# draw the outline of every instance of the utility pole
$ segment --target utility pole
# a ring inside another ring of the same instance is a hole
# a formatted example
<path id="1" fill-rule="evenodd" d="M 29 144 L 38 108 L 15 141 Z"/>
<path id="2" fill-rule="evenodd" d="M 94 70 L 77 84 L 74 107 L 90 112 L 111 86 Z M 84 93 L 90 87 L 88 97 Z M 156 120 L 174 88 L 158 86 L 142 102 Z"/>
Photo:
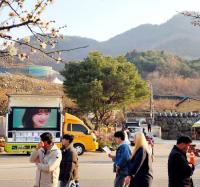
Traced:
<path id="1" fill-rule="evenodd" d="M 152 83 L 149 81 L 148 80 L 150 91 L 150 115 L 152 122 L 152 126 L 154 123 L 154 109 L 153 96 L 153 90 Z"/>

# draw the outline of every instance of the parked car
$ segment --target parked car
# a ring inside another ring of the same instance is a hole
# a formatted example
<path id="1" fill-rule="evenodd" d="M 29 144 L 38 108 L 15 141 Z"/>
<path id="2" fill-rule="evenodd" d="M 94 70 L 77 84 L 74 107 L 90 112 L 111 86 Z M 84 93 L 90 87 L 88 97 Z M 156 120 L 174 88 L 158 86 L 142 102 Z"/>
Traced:
<path id="1" fill-rule="evenodd" d="M 126 128 L 130 131 L 129 132 L 128 135 L 130 143 L 132 144 L 130 145 L 134 145 L 134 141 L 135 133 L 138 132 L 142 132 L 143 128 L 142 127 L 130 126 Z"/>
<path id="2" fill-rule="evenodd" d="M 143 128 L 141 127 L 128 127 L 129 133 L 129 140 L 132 146 L 134 146 L 134 143 L 135 133 L 139 132 L 143 132 Z M 144 132 L 146 133 L 144 133 L 146 139 L 148 143 L 149 144 L 153 146 L 154 144 L 154 140 L 153 136 L 149 133 Z"/>
<path id="3" fill-rule="evenodd" d="M 138 121 L 126 122 L 125 126 L 126 128 L 139 127 L 141 126 L 141 121 L 140 120 L 136 120 Z"/>

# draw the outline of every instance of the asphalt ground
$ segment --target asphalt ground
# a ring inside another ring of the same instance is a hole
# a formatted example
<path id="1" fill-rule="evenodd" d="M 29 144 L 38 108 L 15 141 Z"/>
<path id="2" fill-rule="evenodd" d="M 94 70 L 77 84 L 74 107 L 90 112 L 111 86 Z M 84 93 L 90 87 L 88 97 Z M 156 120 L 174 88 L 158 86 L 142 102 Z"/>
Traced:
<path id="1" fill-rule="evenodd" d="M 115 175 L 112 171 L 112 163 L 105 153 L 95 152 L 96 153 L 88 152 L 83 155 L 79 157 L 79 161 L 80 187 L 112 187 Z M 35 174 L 35 165 L 30 163 L 29 162 L 29 156 L 24 155 L 0 154 L 0 187 L 33 187 Z M 167 172 L 167 163 L 168 155 L 175 141 L 168 141 L 156 140 L 154 151 L 155 155 L 153 165 L 154 178 L 152 187 L 167 187 L 168 183 Z M 200 187 L 200 167 L 197 167 L 195 171 L 193 176 L 195 187 Z M 199 142 L 194 142 L 197 143 L 199 146 Z M 198 160 L 200 161 L 199 157 Z"/>

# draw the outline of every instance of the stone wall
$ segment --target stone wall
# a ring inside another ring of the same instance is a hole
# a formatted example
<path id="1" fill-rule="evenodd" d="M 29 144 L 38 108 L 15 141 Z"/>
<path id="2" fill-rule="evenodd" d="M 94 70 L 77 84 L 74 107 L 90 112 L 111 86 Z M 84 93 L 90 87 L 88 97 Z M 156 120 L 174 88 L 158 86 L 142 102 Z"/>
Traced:
<path id="1" fill-rule="evenodd" d="M 160 126 L 161 128 L 162 134 L 162 138 L 165 139 L 177 139 L 178 136 L 182 134 L 185 134 L 190 136 L 191 138 L 192 136 L 192 125 L 199 120 L 200 120 L 200 115 L 195 116 L 181 117 L 175 116 L 177 117 L 171 116 L 155 116 L 154 126 L 155 125 Z M 197 129 L 197 139 L 200 139 L 200 129 Z"/>

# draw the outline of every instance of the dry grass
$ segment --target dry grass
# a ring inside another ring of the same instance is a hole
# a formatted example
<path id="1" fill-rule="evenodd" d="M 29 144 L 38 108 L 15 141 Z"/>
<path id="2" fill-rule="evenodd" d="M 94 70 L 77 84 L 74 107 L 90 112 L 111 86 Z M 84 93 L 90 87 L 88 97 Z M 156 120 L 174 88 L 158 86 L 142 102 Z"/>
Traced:
<path id="1" fill-rule="evenodd" d="M 75 103 L 65 96 L 64 94 L 62 85 L 51 83 L 48 82 L 43 80 L 39 80 L 35 78 L 28 77 L 24 75 L 16 74 L 3 74 L 1 75 L 0 76 L 0 115 L 4 115 L 6 113 L 8 101 L 8 98 L 6 94 L 31 94 L 46 95 L 50 94 L 51 95 L 58 95 L 63 96 L 63 106 L 65 107 L 69 107 L 73 108 L 75 107 Z"/>

